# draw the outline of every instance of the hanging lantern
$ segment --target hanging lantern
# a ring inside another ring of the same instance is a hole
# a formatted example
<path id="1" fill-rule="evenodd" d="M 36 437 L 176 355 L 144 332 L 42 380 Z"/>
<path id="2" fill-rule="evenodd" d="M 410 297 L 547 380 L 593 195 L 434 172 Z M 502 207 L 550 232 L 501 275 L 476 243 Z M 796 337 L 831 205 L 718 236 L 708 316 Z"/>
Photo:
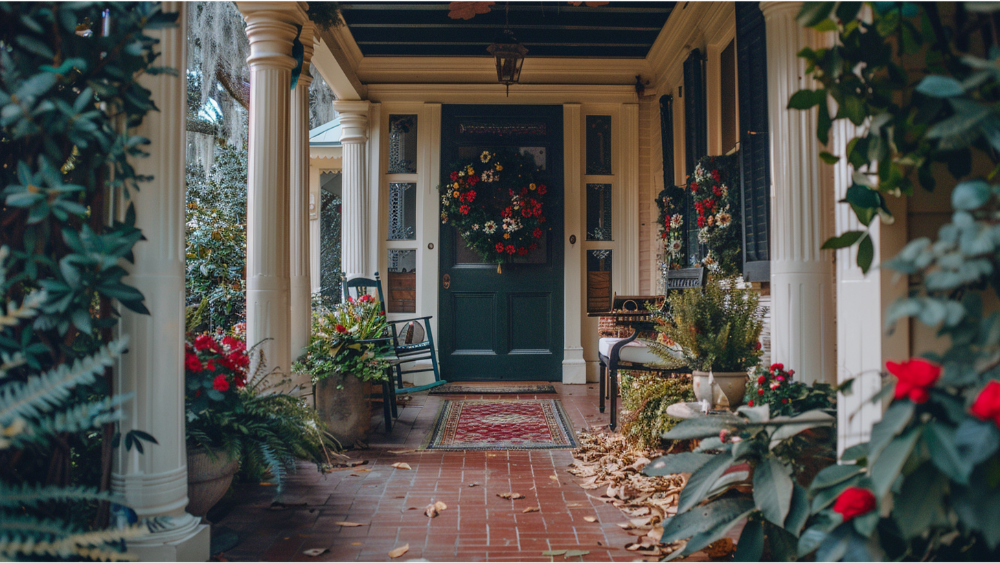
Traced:
<path id="1" fill-rule="evenodd" d="M 486 49 L 495 59 L 498 81 L 507 86 L 507 94 L 509 97 L 509 84 L 518 83 L 524 58 L 529 50 L 518 42 L 510 28 L 505 28 L 495 39 L 493 44 Z"/>

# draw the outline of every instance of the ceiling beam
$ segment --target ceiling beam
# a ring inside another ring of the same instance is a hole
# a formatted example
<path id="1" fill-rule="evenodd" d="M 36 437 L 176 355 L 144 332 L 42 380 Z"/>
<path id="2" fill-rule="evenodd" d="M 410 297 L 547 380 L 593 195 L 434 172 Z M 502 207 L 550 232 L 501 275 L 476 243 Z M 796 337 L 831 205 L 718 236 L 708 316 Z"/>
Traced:
<path id="1" fill-rule="evenodd" d="M 356 71 L 348 57 L 328 30 L 323 30 L 321 34 L 321 40 L 316 46 L 313 56 L 312 61 L 338 100 L 360 100 L 365 99 L 367 92 L 366 86 L 359 80 Z"/>

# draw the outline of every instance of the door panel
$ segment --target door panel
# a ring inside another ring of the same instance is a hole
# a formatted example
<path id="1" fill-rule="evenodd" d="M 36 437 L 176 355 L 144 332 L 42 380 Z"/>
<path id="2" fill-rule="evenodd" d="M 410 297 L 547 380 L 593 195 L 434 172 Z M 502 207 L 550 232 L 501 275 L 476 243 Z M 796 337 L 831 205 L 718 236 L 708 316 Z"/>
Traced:
<path id="1" fill-rule="evenodd" d="M 483 151 L 514 147 L 533 156 L 539 169 L 539 180 L 548 186 L 545 214 L 549 228 L 539 240 L 539 247 L 527 256 L 501 266 L 502 272 L 468 249 L 456 230 L 449 223 L 440 226 L 439 330 L 441 334 L 439 354 L 442 378 L 449 381 L 474 380 L 561 380 L 563 352 L 563 167 L 562 106 L 479 106 L 447 105 L 442 108 L 441 182 L 445 181 L 455 164 L 474 161 Z M 441 282 L 445 274 L 451 278 L 448 289 Z"/>

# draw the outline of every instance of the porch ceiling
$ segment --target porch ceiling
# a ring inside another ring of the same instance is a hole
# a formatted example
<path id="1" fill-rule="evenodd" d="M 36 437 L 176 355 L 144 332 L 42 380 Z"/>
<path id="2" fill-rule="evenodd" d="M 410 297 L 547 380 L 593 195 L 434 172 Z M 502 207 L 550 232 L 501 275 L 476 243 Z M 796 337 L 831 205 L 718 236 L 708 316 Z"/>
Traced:
<path id="1" fill-rule="evenodd" d="M 599 7 L 573 6 L 566 2 L 514 2 L 509 4 L 509 23 L 519 41 L 529 49 L 529 57 L 623 59 L 646 57 L 675 6 L 675 2 L 615 2 Z M 363 57 L 489 57 L 486 48 L 504 26 L 505 6 L 497 3 L 489 13 L 477 15 L 469 21 L 448 18 L 449 2 L 347 2 L 340 4 L 341 12 L 350 33 Z"/>

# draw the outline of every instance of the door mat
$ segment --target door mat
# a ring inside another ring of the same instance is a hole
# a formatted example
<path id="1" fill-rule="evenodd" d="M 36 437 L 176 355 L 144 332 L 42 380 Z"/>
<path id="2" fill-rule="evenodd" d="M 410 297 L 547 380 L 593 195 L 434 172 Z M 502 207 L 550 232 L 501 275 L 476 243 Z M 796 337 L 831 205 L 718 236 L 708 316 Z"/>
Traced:
<path id="1" fill-rule="evenodd" d="M 550 384 L 484 384 L 448 383 L 450 384 L 435 388 L 430 391 L 430 395 L 457 394 L 549 394 L 556 393 L 555 387 Z"/>
<path id="2" fill-rule="evenodd" d="M 571 449 L 577 447 L 572 428 L 559 400 L 555 399 L 480 400 L 445 400 L 437 419 L 426 449 L 461 450 L 500 450 Z"/>

